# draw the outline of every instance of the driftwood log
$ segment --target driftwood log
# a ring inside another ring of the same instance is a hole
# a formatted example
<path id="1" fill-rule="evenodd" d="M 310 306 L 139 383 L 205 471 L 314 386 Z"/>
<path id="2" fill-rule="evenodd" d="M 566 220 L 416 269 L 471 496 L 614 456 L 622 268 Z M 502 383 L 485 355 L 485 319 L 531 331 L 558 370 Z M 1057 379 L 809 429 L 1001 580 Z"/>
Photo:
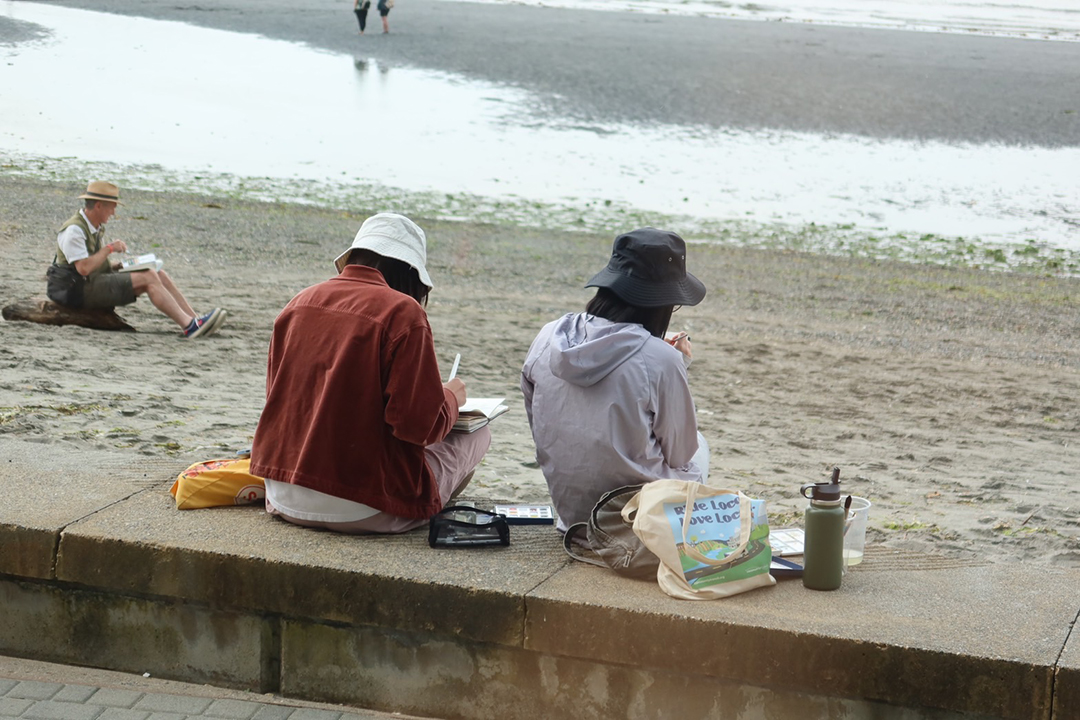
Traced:
<path id="1" fill-rule="evenodd" d="M 46 298 L 35 297 L 6 306 L 2 310 L 2 318 L 11 321 L 23 321 L 54 325 L 76 325 L 95 329 L 129 331 L 134 332 L 135 328 L 126 322 L 112 310 L 100 310 L 74 309 L 58 305 Z"/>

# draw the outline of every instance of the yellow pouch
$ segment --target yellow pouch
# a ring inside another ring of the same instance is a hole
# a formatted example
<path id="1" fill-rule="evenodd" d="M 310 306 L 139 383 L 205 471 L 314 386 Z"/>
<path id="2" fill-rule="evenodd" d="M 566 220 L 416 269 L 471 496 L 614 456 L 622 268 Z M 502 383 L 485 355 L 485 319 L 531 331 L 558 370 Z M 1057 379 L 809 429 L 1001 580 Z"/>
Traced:
<path id="1" fill-rule="evenodd" d="M 261 504 L 265 498 L 265 485 L 263 479 L 250 474 L 250 457 L 229 459 L 210 460 L 194 464 L 179 474 L 170 491 L 176 500 L 177 509 L 183 510 L 222 506 Z"/>

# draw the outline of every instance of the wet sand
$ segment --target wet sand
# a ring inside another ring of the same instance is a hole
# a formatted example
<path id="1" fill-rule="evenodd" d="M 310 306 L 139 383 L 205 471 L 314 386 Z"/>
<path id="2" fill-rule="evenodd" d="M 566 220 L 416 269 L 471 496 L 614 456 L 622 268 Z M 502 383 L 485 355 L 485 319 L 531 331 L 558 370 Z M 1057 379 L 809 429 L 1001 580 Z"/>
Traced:
<path id="1" fill-rule="evenodd" d="M 854 246 L 863 256 L 967 264 L 1038 265 L 1080 275 L 1080 201 L 1075 182 L 1080 150 L 886 140 L 775 131 L 704 130 L 701 126 L 578 123 L 572 107 L 561 119 L 534 110 L 537 93 L 320 50 L 295 43 L 159 20 L 0 0 L 0 9 L 27 34 L 34 26 L 55 34 L 48 42 L 18 42 L 9 50 L 0 44 L 0 80 L 12 101 L 0 106 L 0 144 L 13 152 L 8 164 L 41 168 L 37 156 L 51 158 L 35 176 L 72 179 L 117 174 L 113 168 L 85 168 L 91 162 L 124 164 L 125 185 L 155 190 L 207 188 L 209 175 L 218 191 L 243 187 L 248 198 L 312 199 L 322 206 L 389 205 L 424 214 L 613 233 L 626 224 L 680 224 L 685 233 L 752 246 L 850 253 Z M 55 101 L 58 92 L 75 105 L 97 105 L 102 94 L 71 71 L 74 66 L 114 75 L 106 112 L 92 120 L 64 112 Z M 635 72 L 623 72 L 630 86 L 609 85 L 613 100 L 632 105 L 638 98 Z M 124 71 L 92 62 L 99 46 L 117 47 L 110 59 Z M 373 39 L 383 49 L 414 41 L 396 36 Z M 197 46 L 199 56 L 179 67 L 174 58 Z M 269 8 L 263 13 L 244 13 L 242 19 L 281 16 Z M 581 12 L 577 18 L 611 18 L 615 13 Z M 684 98 L 709 106 L 709 92 Z M 367 48 L 371 39 L 351 36 L 348 43 Z M 751 92 L 759 101 L 779 89 Z M 589 70 L 574 82 L 592 83 Z M 1068 248 L 1069 257 L 1057 256 L 1053 248 Z M 196 15 L 218 17 L 222 12 L 205 10 Z M 683 121 L 676 107 L 667 116 Z M 41 77 L 62 78 L 43 85 Z"/>
<path id="2" fill-rule="evenodd" d="M 1080 567 L 1080 484 L 1076 484 L 1080 341 L 1077 280 L 694 245 L 689 264 L 710 290 L 701 306 L 679 310 L 672 325 L 693 335 L 695 360 L 690 372 L 702 432 L 713 447 L 711 484 L 735 487 L 767 499 L 774 527 L 799 523 L 799 484 L 824 479 L 835 463 L 851 492 L 871 499 L 870 548 L 934 553 L 963 562 L 1018 562 Z M 223 331 L 204 341 L 188 341 L 144 299 L 119 312 L 140 331 L 117 333 L 0 322 L 0 434 L 41 445 L 44 453 L 71 453 L 94 447 L 128 455 L 135 466 L 145 454 L 174 457 L 177 469 L 248 446 L 263 402 L 265 353 L 274 316 L 296 291 L 330 276 L 333 261 L 371 209 L 330 210 L 294 205 L 239 202 L 228 198 L 124 191 L 125 208 L 109 226 L 109 238 L 123 238 L 135 252 L 155 251 L 198 309 L 221 305 L 231 314 Z M 470 491 L 480 498 L 542 503 L 547 489 L 536 466 L 518 385 L 519 367 L 536 332 L 547 320 L 581 308 L 591 294 L 580 286 L 606 261 L 612 237 L 416 219 L 430 233 L 430 268 L 436 286 L 429 309 L 441 363 L 448 369 L 456 352 L 462 353 L 461 375 L 473 396 L 507 396 L 512 410 L 493 424 L 494 444 Z M 2 304 L 44 293 L 44 268 L 52 255 L 56 227 L 73 212 L 82 186 L 0 176 L 0 283 Z"/>
<path id="3" fill-rule="evenodd" d="M 401 0 L 390 14 L 391 36 L 369 33 L 360 38 L 350 4 L 336 0 L 308 0 L 301 11 L 289 0 L 217 0 L 213 3 L 179 4 L 171 0 L 53 0 L 53 4 L 169 20 L 305 43 L 313 47 L 375 59 L 387 66 L 401 65 L 449 72 L 537 92 L 541 106 L 554 120 L 584 124 L 619 122 L 854 134 L 865 137 L 1029 145 L 1055 147 L 1080 145 L 1080 81 L 1080 43 L 1073 43 L 780 23 L 421 0 Z M 300 78 L 281 78 L 286 87 Z"/>

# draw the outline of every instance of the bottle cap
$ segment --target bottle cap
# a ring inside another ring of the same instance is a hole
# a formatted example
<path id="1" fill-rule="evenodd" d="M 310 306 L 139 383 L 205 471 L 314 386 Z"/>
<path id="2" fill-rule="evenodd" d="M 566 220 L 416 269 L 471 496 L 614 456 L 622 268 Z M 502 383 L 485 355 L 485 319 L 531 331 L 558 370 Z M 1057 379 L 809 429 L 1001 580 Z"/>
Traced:
<path id="1" fill-rule="evenodd" d="M 809 499 L 827 502 L 838 502 L 841 497 L 841 489 L 839 484 L 829 483 L 811 483 L 801 487 L 801 494 Z M 808 488 L 811 492 L 808 496 L 807 492 Z"/>

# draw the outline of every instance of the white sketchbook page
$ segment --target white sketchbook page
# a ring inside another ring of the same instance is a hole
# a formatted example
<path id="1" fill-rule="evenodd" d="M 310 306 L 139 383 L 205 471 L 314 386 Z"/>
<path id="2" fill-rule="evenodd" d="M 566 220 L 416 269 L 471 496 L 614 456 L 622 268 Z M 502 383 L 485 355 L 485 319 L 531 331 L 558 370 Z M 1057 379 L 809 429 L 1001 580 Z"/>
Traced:
<path id="1" fill-rule="evenodd" d="M 467 398 L 465 404 L 459 408 L 459 415 L 481 415 L 490 419 L 504 412 L 509 408 L 503 404 L 506 398 Z"/>

